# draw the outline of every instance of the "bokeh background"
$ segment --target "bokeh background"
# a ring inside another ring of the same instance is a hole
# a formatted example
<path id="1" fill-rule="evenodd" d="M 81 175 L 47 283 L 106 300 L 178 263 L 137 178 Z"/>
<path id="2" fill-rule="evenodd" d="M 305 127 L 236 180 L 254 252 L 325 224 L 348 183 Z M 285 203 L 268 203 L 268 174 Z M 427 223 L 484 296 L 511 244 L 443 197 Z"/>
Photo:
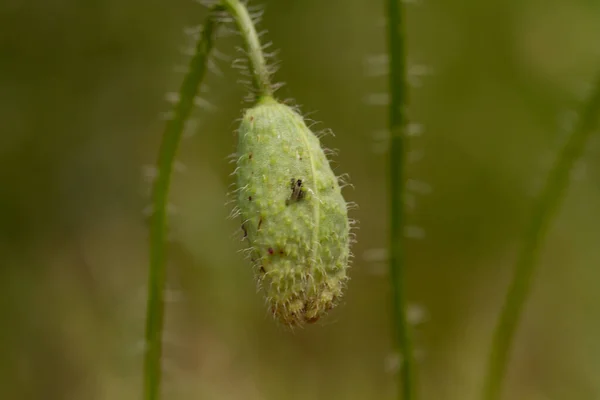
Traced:
<path id="1" fill-rule="evenodd" d="M 151 173 L 169 104 L 165 99 L 179 87 L 190 39 L 182 30 L 202 22 L 207 10 L 190 0 L 33 0 L 2 0 L 0 10 L 0 246 L 0 398 L 9 399 L 79 400 L 140 398 L 148 230 L 144 213 L 149 203 L 146 176 Z M 173 208 L 165 355 L 165 399 L 317 400 L 392 399 L 398 355 L 391 353 L 389 290 L 385 264 L 387 236 L 385 76 L 381 74 L 385 50 L 384 1 L 269 0 L 263 22 L 283 64 L 276 80 L 285 82 L 279 98 L 294 98 L 311 117 L 337 134 L 323 139 L 324 145 L 339 149 L 334 171 L 349 174 L 355 187 L 344 194 L 361 207 L 351 215 L 360 221 L 351 280 L 343 304 L 317 325 L 291 332 L 278 326 L 267 314 L 249 266 L 241 254 L 239 221 L 227 219 L 231 207 L 225 205 L 233 168 L 226 158 L 235 148 L 234 129 L 244 107 L 244 91 L 230 65 L 240 41 L 235 36 L 219 39 L 215 70 L 208 75 L 203 96 L 213 107 L 198 110 L 181 147 L 172 193 Z M 425 0 L 407 3 L 408 39 L 412 81 L 410 115 L 414 123 L 411 140 L 407 277 L 418 352 L 422 399 L 476 400 L 491 334 L 536 193 L 577 114 L 577 105 L 600 67 L 600 3 L 589 0 Z M 600 399 L 600 142 L 597 136 L 573 173 L 569 193 L 544 247 L 533 293 L 518 333 L 507 382 L 506 399 L 541 400 Z"/>

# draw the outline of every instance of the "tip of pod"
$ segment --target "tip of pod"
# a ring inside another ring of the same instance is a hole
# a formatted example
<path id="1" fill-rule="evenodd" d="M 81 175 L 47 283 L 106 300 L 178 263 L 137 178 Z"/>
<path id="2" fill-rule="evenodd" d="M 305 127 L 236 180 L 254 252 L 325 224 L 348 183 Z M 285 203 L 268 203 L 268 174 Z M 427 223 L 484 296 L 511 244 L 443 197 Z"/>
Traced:
<path id="1" fill-rule="evenodd" d="M 257 105 L 261 105 L 268 104 L 278 103 L 278 102 L 275 98 L 270 95 L 266 95 L 260 97 L 257 102 Z"/>

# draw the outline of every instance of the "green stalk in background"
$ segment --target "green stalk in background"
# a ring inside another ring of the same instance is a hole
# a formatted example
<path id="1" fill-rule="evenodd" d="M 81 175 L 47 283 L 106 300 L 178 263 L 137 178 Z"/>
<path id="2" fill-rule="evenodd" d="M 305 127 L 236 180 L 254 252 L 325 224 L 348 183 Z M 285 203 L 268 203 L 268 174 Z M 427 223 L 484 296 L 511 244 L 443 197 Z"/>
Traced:
<path id="1" fill-rule="evenodd" d="M 406 109 L 408 101 L 406 75 L 407 71 L 406 62 L 403 13 L 401 0 L 386 0 L 388 26 L 390 107 L 389 112 L 390 144 L 389 163 L 390 195 L 390 280 L 392 292 L 393 318 L 393 339 L 395 351 L 401 356 L 400 370 L 398 375 L 399 399 L 408 400 L 416 400 L 416 370 L 409 324 L 407 320 L 405 286 L 403 238 L 404 234 L 404 194 L 405 166 L 407 150 L 405 133 L 407 125 Z"/>
<path id="2" fill-rule="evenodd" d="M 167 203 L 172 170 L 177 150 L 185 124 L 193 107 L 195 98 L 207 69 L 208 56 L 212 47 L 217 23 L 214 17 L 216 9 L 212 9 L 196 47 L 196 52 L 190 62 L 189 71 L 184 79 L 179 92 L 179 99 L 173 110 L 173 114 L 168 120 L 163 136 L 157 163 L 157 175 L 154 182 L 152 197 L 152 214 L 150 222 L 150 260 L 149 267 L 145 343 L 144 366 L 144 400 L 156 400 L 160 398 L 162 337 L 164 313 L 164 291 L 166 276 Z"/>
<path id="3" fill-rule="evenodd" d="M 551 222 L 558 210 L 569 183 L 570 173 L 575 163 L 580 157 L 590 136 L 598 126 L 598 118 L 600 111 L 600 77 L 599 77 L 573 131 L 558 156 L 545 185 L 539 196 L 530 225 L 526 232 L 523 245 L 515 267 L 513 277 L 494 333 L 484 385 L 483 400 L 497 400 L 501 398 L 501 391 L 508 361 L 509 353 L 514 339 L 514 335 L 526 301 L 530 293 L 536 265 L 539 257 L 541 245 L 548 232 Z"/>

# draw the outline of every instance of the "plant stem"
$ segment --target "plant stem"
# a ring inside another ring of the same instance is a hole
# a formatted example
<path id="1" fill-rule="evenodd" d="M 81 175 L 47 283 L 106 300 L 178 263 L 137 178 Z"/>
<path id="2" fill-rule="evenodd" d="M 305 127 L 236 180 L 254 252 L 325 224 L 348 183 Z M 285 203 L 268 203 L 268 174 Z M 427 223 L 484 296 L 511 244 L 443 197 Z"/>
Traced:
<path id="1" fill-rule="evenodd" d="M 580 157 L 584 150 L 589 138 L 598 125 L 598 115 L 600 111 L 600 77 L 599 77 L 574 129 L 558 156 L 554 165 L 548 176 L 546 183 L 537 200 L 537 205 L 534 209 L 532 219 L 525 235 L 524 242 L 514 269 L 513 277 L 508 291 L 494 332 L 484 385 L 483 400 L 497 400 L 501 398 L 501 391 L 509 356 L 518 322 L 523 311 L 525 303 L 529 296 L 542 242 L 547 234 L 551 223 L 561 203 L 569 183 L 570 174 L 574 164 Z"/>
<path id="2" fill-rule="evenodd" d="M 157 163 L 157 175 L 154 182 L 152 198 L 152 214 L 150 222 L 150 260 L 149 267 L 145 343 L 144 366 L 144 400 L 156 400 L 160 398 L 161 369 L 162 335 L 164 314 L 164 304 L 163 299 L 166 274 L 167 203 L 172 170 L 177 149 L 182 135 L 183 129 L 192 109 L 201 82 L 206 72 L 209 53 L 212 47 L 217 23 L 214 17 L 216 9 L 212 9 L 196 47 L 196 52 L 190 62 L 189 71 L 184 79 L 179 92 L 179 99 L 173 110 L 173 114 L 168 120 L 163 136 Z"/>
<path id="3" fill-rule="evenodd" d="M 253 22 L 245 6 L 238 0 L 221 0 L 222 4 L 232 16 L 244 41 L 248 58 L 250 62 L 250 66 L 253 83 L 259 99 L 268 96 L 272 96 L 272 86 L 270 82 L 270 73 L 266 63 L 261 44 Z"/>
<path id="4" fill-rule="evenodd" d="M 389 78 L 390 107 L 389 112 L 390 142 L 389 164 L 391 225 L 390 248 L 390 277 L 392 293 L 393 317 L 393 334 L 395 350 L 400 354 L 401 359 L 400 370 L 398 374 L 399 398 L 405 400 L 416 400 L 416 370 L 409 324 L 407 320 L 405 287 L 403 237 L 404 233 L 404 171 L 406 156 L 406 138 L 405 133 L 407 125 L 406 108 L 408 103 L 406 76 L 406 51 L 404 39 L 404 26 L 402 5 L 400 0 L 387 0 L 389 63 Z"/>

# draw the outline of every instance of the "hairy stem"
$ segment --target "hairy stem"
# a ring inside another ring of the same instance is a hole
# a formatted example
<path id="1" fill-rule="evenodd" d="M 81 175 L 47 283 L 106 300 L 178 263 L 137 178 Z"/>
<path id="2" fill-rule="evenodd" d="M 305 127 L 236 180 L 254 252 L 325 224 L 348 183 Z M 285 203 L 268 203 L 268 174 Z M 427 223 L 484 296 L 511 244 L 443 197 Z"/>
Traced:
<path id="1" fill-rule="evenodd" d="M 272 86 L 270 82 L 270 75 L 263 52 L 261 44 L 253 22 L 245 6 L 238 0 L 221 0 L 222 4 L 232 16 L 244 41 L 248 58 L 250 62 L 250 66 L 253 83 L 257 92 L 258 98 L 264 97 L 272 95 Z"/>
<path id="2" fill-rule="evenodd" d="M 393 316 L 393 333 L 394 346 L 402 360 L 398 376 L 399 392 L 399 398 L 405 400 L 416 400 L 416 372 L 411 335 L 406 313 L 407 308 L 405 291 L 404 256 L 403 243 L 404 221 L 404 190 L 406 151 L 406 137 L 405 133 L 407 125 L 406 109 L 408 101 L 406 77 L 406 51 L 404 39 L 404 29 L 403 12 L 400 0 L 386 0 L 388 22 L 389 80 L 390 104 L 389 114 L 390 140 L 389 166 L 390 194 L 390 275 L 392 294 Z"/>
<path id="3" fill-rule="evenodd" d="M 196 47 L 196 52 L 190 62 L 189 71 L 184 79 L 179 92 L 179 98 L 166 125 L 162 140 L 157 163 L 157 175 L 154 182 L 152 198 L 152 216 L 150 222 L 150 260 L 149 267 L 145 343 L 144 366 L 144 400 L 156 400 L 160 398 L 161 369 L 162 335 L 164 314 L 164 303 L 163 299 L 166 274 L 167 203 L 172 171 L 175 157 L 185 124 L 193 107 L 195 98 L 202 80 L 206 73 L 208 56 L 213 44 L 216 22 L 213 8 Z"/>
<path id="4" fill-rule="evenodd" d="M 509 356 L 517 326 L 527 300 L 529 296 L 542 242 L 547 234 L 551 223 L 560 205 L 568 186 L 570 174 L 574 164 L 580 157 L 590 136 L 598 126 L 598 116 L 600 112 L 600 77 L 599 77 L 574 129 L 558 156 L 554 165 L 547 178 L 546 184 L 540 194 L 529 226 L 526 232 L 523 244 L 515 267 L 511 284 L 508 291 L 494 332 L 484 385 L 483 400 L 497 400 L 501 398 L 501 391 Z"/>

